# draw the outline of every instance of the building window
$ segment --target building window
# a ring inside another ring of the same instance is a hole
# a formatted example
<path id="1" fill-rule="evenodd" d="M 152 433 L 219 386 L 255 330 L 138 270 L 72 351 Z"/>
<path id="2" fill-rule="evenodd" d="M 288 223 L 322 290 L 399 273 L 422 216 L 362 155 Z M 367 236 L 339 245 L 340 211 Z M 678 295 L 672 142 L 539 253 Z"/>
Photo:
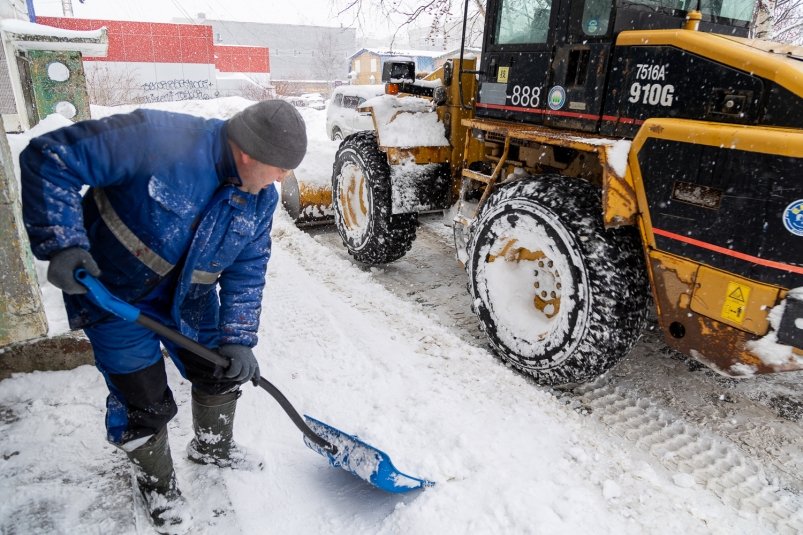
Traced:
<path id="1" fill-rule="evenodd" d="M 377 60 L 376 58 L 372 58 L 371 61 L 371 72 L 376 72 L 378 71 Z"/>
<path id="2" fill-rule="evenodd" d="M 361 60 L 359 59 L 358 58 L 355 62 L 355 69 L 354 67 L 355 72 L 359 74 L 361 70 Z"/>

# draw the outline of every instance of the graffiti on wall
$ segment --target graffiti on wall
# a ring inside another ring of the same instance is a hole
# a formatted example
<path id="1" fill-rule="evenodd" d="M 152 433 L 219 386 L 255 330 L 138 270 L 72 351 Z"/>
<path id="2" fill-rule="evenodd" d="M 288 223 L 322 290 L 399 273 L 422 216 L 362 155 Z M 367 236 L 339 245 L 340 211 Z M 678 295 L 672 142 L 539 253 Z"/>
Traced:
<path id="1" fill-rule="evenodd" d="M 161 90 L 194 89 L 210 89 L 213 87 L 211 81 L 204 79 L 193 80 L 187 79 L 175 79 L 171 80 L 153 82 L 149 82 L 142 84 L 142 89 L 145 91 Z"/>
<path id="2" fill-rule="evenodd" d="M 173 79 L 171 80 L 157 81 L 142 83 L 141 88 L 144 93 L 143 99 L 147 102 L 161 102 L 191 100 L 207 100 L 218 97 L 220 93 L 215 88 L 211 81 L 207 79 Z"/>

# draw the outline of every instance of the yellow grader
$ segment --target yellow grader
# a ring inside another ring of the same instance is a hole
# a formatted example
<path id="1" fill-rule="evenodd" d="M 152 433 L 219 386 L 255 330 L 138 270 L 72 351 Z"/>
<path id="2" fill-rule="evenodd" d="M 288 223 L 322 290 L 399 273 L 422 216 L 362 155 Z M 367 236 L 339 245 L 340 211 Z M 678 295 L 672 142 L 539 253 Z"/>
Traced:
<path id="1" fill-rule="evenodd" d="M 668 345 L 731 377 L 803 369 L 803 49 L 747 38 L 754 0 L 726 0 L 688 5 L 686 0 L 488 0 L 481 60 L 461 56 L 419 81 L 410 62 L 387 62 L 382 73 L 387 93 L 366 103 L 377 129 L 352 135 L 341 143 L 334 163 L 331 196 L 335 224 L 349 253 L 359 262 L 378 265 L 403 257 L 415 239 L 419 212 L 443 209 L 453 223 L 456 256 L 466 267 L 474 310 L 495 351 L 506 362 L 541 383 L 553 385 L 587 381 L 606 371 L 631 349 L 642 329 L 651 298 Z"/>

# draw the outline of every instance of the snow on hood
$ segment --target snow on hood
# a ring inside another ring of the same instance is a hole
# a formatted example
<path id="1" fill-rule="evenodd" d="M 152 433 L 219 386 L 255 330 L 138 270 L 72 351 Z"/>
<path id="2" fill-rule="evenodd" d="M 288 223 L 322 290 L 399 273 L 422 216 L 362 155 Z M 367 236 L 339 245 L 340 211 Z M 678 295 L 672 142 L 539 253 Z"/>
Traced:
<path id="1" fill-rule="evenodd" d="M 398 147 L 405 148 L 423 146 L 449 146 L 445 134 L 445 127 L 434 110 L 431 101 L 422 98 L 409 96 L 400 97 L 389 95 L 382 95 L 369 100 L 362 105 L 361 109 L 373 108 L 380 145 L 387 147 Z"/>

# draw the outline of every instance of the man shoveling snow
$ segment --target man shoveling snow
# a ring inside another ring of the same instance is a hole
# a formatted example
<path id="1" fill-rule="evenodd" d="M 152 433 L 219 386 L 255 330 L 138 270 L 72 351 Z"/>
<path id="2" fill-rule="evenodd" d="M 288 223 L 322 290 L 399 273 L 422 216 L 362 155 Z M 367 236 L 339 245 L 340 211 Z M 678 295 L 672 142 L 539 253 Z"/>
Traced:
<path id="1" fill-rule="evenodd" d="M 166 378 L 160 343 L 164 346 L 182 375 L 191 382 L 194 437 L 187 448 L 188 458 L 196 462 L 234 468 L 256 468 L 261 461 L 231 439 L 240 384 L 260 379 L 259 368 L 254 354 L 266 268 L 270 253 L 270 230 L 278 196 L 273 183 L 281 181 L 305 156 L 307 141 L 304 121 L 294 108 L 284 101 L 264 101 L 249 107 L 228 120 L 208 119 L 150 109 L 75 124 L 35 138 L 20 156 L 24 219 L 34 255 L 50 262 L 47 280 L 63 290 L 71 328 L 82 328 L 92 344 L 96 363 L 108 386 L 106 426 L 108 441 L 123 450 L 136 467 L 137 482 L 156 529 L 166 534 L 187 531 L 191 520 L 177 484 L 165 426 L 178 411 Z M 133 303 L 157 320 L 231 360 L 225 371 L 140 326 L 109 315 L 86 298 L 86 288 L 73 278 L 78 267 L 98 277 L 116 296 Z M 91 187 L 82 199 L 80 191 L 85 185 Z"/>

